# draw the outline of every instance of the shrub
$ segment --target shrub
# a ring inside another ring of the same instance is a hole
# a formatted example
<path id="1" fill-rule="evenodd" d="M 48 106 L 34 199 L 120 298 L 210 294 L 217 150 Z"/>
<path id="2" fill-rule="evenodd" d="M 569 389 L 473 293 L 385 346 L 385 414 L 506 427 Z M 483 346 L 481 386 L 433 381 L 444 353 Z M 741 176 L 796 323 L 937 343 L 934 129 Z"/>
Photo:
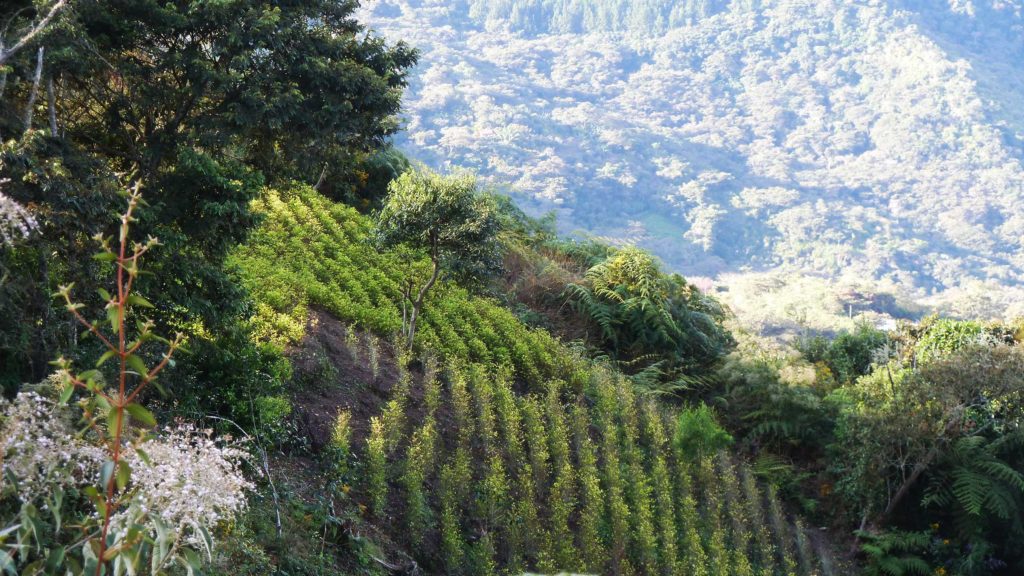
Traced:
<path id="1" fill-rule="evenodd" d="M 383 421 L 377 417 L 370 417 L 370 433 L 367 439 L 365 476 L 367 485 L 366 490 L 370 503 L 371 513 L 378 518 L 383 516 L 387 500 L 387 445 Z"/>
<path id="2" fill-rule="evenodd" d="M 683 454 L 695 457 L 707 456 L 715 453 L 731 444 L 734 439 L 719 425 L 713 410 L 704 403 L 696 407 L 682 410 L 678 416 L 674 440 L 676 445 Z"/>
<path id="3" fill-rule="evenodd" d="M 0 545 L 10 549 L 2 557 L 4 571 L 48 569 L 57 572 L 166 573 L 174 563 L 192 572 L 212 557 L 212 530 L 245 508 L 250 485 L 239 468 L 249 457 L 239 446 L 225 444 L 186 425 L 152 434 L 145 431 L 157 427 L 156 418 L 135 399 L 169 364 L 184 340 L 180 334 L 171 342 L 155 335 L 153 322 L 139 319 L 138 309 L 154 306 L 132 290 L 144 255 L 159 244 L 155 239 L 130 244 L 129 233 L 141 197 L 136 188 L 129 196 L 128 207 L 122 216 L 117 245 L 112 247 L 110 237 L 96 236 L 102 248 L 96 260 L 113 264 L 116 280 L 113 293 L 97 290 L 106 304 L 106 322 L 88 322 L 81 312 L 86 306 L 72 300 L 71 286 L 62 286 L 59 292 L 67 310 L 106 350 L 91 370 L 75 372 L 69 359 L 56 360 L 59 401 L 51 401 L 30 392 L 8 405 L 0 422 L 0 453 L 5 479 L 13 479 L 15 503 L 20 521 L 0 531 Z M 143 359 L 153 341 L 166 344 L 159 361 L 150 365 Z M 74 432 L 68 423 L 74 415 L 89 424 L 82 432 Z M 64 406 L 77 393 L 81 393 L 80 412 Z M 52 517 L 53 523 L 44 523 L 40 511 Z M 5 541 L 12 537 L 17 541 L 12 548 Z M 113 358 L 114 368 L 103 368 Z M 128 327 L 136 319 L 135 331 Z"/>
<path id="4" fill-rule="evenodd" d="M 422 543 L 430 526 L 432 515 L 424 485 L 431 471 L 434 461 L 436 442 L 435 422 L 428 420 L 411 437 L 405 462 L 405 468 L 400 482 L 405 490 L 407 526 L 410 532 L 410 540 L 415 544 Z"/>

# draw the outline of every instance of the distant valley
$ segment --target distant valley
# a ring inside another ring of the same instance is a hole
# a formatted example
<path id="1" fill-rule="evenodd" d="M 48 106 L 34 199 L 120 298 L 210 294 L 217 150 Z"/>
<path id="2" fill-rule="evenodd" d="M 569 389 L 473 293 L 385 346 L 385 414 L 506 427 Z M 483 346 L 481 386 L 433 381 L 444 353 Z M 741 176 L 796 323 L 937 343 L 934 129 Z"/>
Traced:
<path id="1" fill-rule="evenodd" d="M 669 267 L 706 285 L 729 285 L 725 299 L 755 324 L 771 322 L 770 316 L 813 325 L 818 314 L 854 315 L 862 310 L 889 316 L 934 310 L 986 318 L 1024 314 L 1024 169 L 1021 162 L 1024 138 L 1024 23 L 1020 1 L 881 2 L 795 1 L 684 2 L 603 0 L 594 2 L 540 0 L 466 1 L 376 0 L 364 4 L 362 19 L 383 35 L 405 39 L 423 52 L 405 101 L 406 128 L 397 144 L 411 156 L 433 167 L 467 166 L 504 188 L 534 213 L 556 210 L 563 231 L 599 236 L 652 249 Z M 895 311 L 870 304 L 878 293 L 893 294 L 901 303 Z"/>

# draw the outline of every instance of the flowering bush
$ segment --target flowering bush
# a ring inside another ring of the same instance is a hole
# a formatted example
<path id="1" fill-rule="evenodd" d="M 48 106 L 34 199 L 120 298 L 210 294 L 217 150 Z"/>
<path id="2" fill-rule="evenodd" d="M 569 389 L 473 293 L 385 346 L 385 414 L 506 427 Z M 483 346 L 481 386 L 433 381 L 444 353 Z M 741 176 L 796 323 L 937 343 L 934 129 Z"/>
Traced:
<path id="1" fill-rule="evenodd" d="M 209 529 L 229 520 L 246 507 L 246 493 L 255 487 L 243 476 L 241 465 L 250 455 L 228 439 L 224 443 L 212 438 L 209 430 L 199 431 L 190 425 L 185 424 L 177 428 L 168 428 L 162 435 L 147 442 L 139 449 L 127 452 L 126 462 L 132 470 L 130 488 L 135 491 L 129 505 L 111 518 L 111 532 L 117 540 L 125 540 L 132 528 L 145 527 L 150 537 L 156 539 L 159 531 L 166 531 L 173 546 L 185 546 L 211 553 Z M 174 548 L 170 548 L 168 556 L 173 556 Z"/>
<path id="2" fill-rule="evenodd" d="M 173 365 L 172 355 L 185 344 L 181 334 L 169 341 L 153 333 L 154 324 L 138 312 L 154 306 L 132 290 L 143 255 L 159 243 L 152 237 L 142 244 L 129 242 L 129 227 L 141 198 L 137 188 L 130 194 L 127 211 L 122 215 L 118 244 L 112 246 L 110 237 L 96 236 L 103 249 L 95 258 L 115 265 L 116 283 L 112 292 L 97 290 L 105 302 L 106 323 L 87 321 L 81 312 L 86 306 L 71 299 L 71 286 L 62 287 L 59 293 L 69 313 L 107 349 L 91 369 L 79 372 L 63 357 L 54 363 L 58 369 L 51 383 L 56 385 L 57 402 L 29 391 L 0 406 L 0 453 L 4 482 L 0 498 L 0 515 L 15 511 L 14 518 L 0 518 L 0 572 L 15 574 L 83 574 L 108 575 L 163 574 L 176 563 L 192 575 L 212 553 L 212 531 L 246 506 L 246 492 L 253 487 L 240 468 L 249 455 L 229 438 L 220 441 L 185 424 L 155 434 L 156 418 L 135 399 L 167 367 Z M 165 347 L 151 365 L 153 341 Z M 78 393 L 76 406 L 66 404 Z M 75 418 L 83 423 L 76 431 Z"/>
<path id="3" fill-rule="evenodd" d="M 186 550 L 203 551 L 208 558 L 212 550 L 210 531 L 243 510 L 246 504 L 246 493 L 254 487 L 244 476 L 241 466 L 250 455 L 239 445 L 228 440 L 220 441 L 186 423 L 175 428 L 167 428 L 159 436 L 126 443 L 123 461 L 132 472 L 121 495 L 122 507 L 110 520 L 109 536 L 115 542 L 141 542 L 140 536 L 164 545 L 152 551 L 150 562 L 152 573 L 158 573 Z M 74 410 L 33 392 L 24 392 L 11 401 L 4 401 L 0 419 L 0 452 L 2 463 L 4 499 L 13 498 L 23 507 L 34 509 L 38 503 L 58 516 L 68 511 L 53 509 L 61 506 L 62 496 L 69 493 L 88 494 L 100 481 L 106 451 L 75 432 L 72 426 Z M 61 542 L 63 534 L 32 534 L 33 539 Z M 0 567 L 16 561 L 12 550 Z M 143 555 L 129 553 L 122 563 Z M 86 521 L 98 522 L 101 518 L 93 513 Z"/>
<path id="4" fill-rule="evenodd" d="M 24 392 L 11 401 L 0 400 L 3 415 L 0 427 L 0 452 L 2 464 L 4 494 L 10 488 L 22 503 L 35 503 L 58 490 L 89 485 L 98 481 L 100 468 L 104 458 L 103 450 L 79 437 L 73 430 L 67 409 L 33 392 Z"/>

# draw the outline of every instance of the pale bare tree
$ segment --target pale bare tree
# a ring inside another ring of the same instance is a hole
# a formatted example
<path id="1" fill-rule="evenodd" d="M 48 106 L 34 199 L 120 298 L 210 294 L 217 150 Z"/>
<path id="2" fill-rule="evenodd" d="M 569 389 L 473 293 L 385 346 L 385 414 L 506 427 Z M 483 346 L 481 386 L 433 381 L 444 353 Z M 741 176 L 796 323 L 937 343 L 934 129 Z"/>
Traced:
<path id="1" fill-rule="evenodd" d="M 69 5 L 69 0 L 57 0 L 49 9 L 42 18 L 37 22 L 16 41 L 7 48 L 4 38 L 0 37 L 0 65 L 4 65 L 9 59 L 26 46 L 47 29 L 58 15 L 62 11 Z"/>

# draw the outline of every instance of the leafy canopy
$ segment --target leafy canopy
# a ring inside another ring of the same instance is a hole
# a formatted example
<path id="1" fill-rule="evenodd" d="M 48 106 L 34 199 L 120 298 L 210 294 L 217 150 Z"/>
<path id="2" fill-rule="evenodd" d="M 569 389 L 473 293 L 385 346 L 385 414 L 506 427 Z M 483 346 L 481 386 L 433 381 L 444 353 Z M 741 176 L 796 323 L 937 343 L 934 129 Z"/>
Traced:
<path id="1" fill-rule="evenodd" d="M 420 168 L 405 173 L 392 182 L 378 221 L 378 238 L 382 246 L 391 247 L 402 246 L 423 251 L 445 271 L 461 279 L 473 279 L 498 265 L 499 247 L 496 239 L 500 224 L 495 203 L 490 197 L 479 192 L 475 178 L 469 174 L 441 175 L 427 169 Z"/>

